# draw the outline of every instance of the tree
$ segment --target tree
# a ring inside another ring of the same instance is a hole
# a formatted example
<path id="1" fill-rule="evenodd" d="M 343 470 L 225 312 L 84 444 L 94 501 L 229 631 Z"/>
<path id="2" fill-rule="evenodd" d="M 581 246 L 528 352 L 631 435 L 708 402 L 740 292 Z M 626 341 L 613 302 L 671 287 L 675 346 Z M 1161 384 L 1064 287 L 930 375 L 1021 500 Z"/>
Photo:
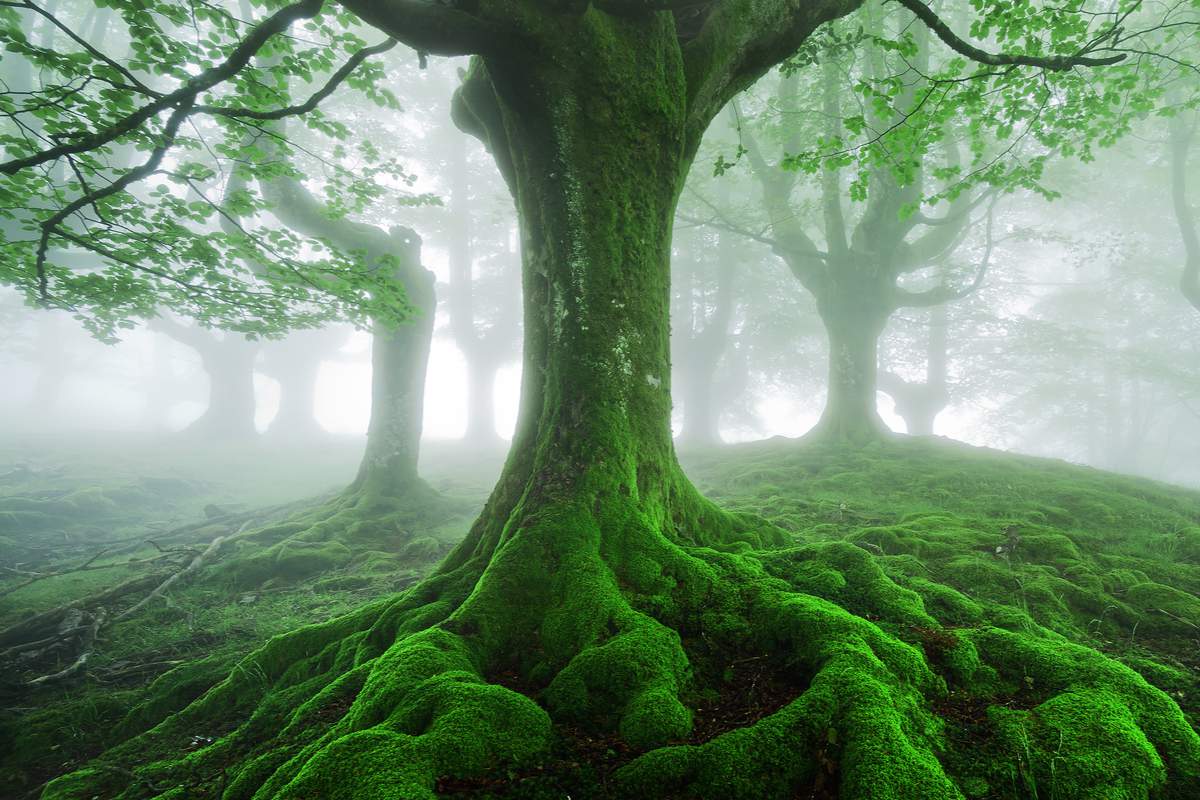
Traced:
<path id="1" fill-rule="evenodd" d="M 794 276 L 815 298 L 829 343 L 827 396 L 824 411 L 811 435 L 835 440 L 862 441 L 878 437 L 887 429 L 876 411 L 878 342 L 890 317 L 900 308 L 937 306 L 968 295 L 982 284 L 991 258 L 991 208 L 986 212 L 988 239 L 974 275 L 957 286 L 949 277 L 935 288 L 915 292 L 901 285 L 901 280 L 949 258 L 976 224 L 972 211 L 988 199 L 991 190 L 962 191 L 939 216 L 915 213 L 928 191 L 926 174 L 944 174 L 949 185 L 962 182 L 960 144 L 946 134 L 939 165 L 921 138 L 888 144 L 889 156 L 867 162 L 857 180 L 848 183 L 843 172 L 847 162 L 829 159 L 819 166 L 820 245 L 809 233 L 808 217 L 795 206 L 798 170 L 786 157 L 781 164 L 770 164 L 754 133 L 742 127 L 745 154 L 761 184 L 763 205 L 771 224 L 773 249 L 787 264 Z M 881 110 L 873 106 L 853 124 L 858 131 L 868 130 L 879 140 L 891 129 L 904 124 L 949 126 L 945 120 L 913 121 L 928 98 L 929 37 L 919 29 L 913 36 L 913 51 L 900 53 L 898 67 L 888 62 L 880 45 L 869 40 L 861 55 L 863 77 L 847 82 L 843 71 L 849 68 L 836 41 L 820 54 L 821 76 L 813 85 L 814 103 L 826 142 L 841 142 L 846 135 L 843 119 L 858 93 L 896 74 L 902 74 L 896 106 Z M 780 113 L 803 117 L 796 77 L 784 77 L 777 102 Z M 787 153 L 798 153 L 805 128 L 793 123 L 782 131 Z M 869 27 L 879 39 L 885 38 L 885 20 L 871 17 Z M 862 209 L 855 220 L 846 198 L 861 200 Z M 900 29 L 909 24 L 901 18 L 894 23 Z M 897 176 L 897 161 L 908 174 Z M 889 379 L 889 385 L 900 392 L 900 385 Z"/>
<path id="2" fill-rule="evenodd" d="M 721 440 L 719 425 L 722 407 L 719 383 L 715 380 L 718 365 L 731 349 L 731 326 L 737 301 L 735 288 L 738 266 L 733 233 L 717 233 L 716 252 L 716 276 L 711 299 L 703 286 L 696 287 L 692 278 L 697 269 L 688 272 L 681 291 L 685 313 L 672 316 L 675 323 L 671 336 L 675 354 L 674 364 L 682 386 L 678 396 L 683 405 L 683 424 L 679 439 L 681 444 L 704 447 L 719 444 Z M 699 254 L 688 253 L 688 257 L 698 260 Z"/>
<path id="3" fill-rule="evenodd" d="M 1198 125 L 1195 115 L 1182 114 L 1172 118 L 1170 122 L 1170 154 L 1173 210 L 1179 227 L 1184 249 L 1185 261 L 1180 280 L 1181 291 L 1191 304 L 1200 310 L 1200 238 L 1195 220 L 1195 213 L 1188 202 L 1186 183 L 1188 156 Z"/>
<path id="4" fill-rule="evenodd" d="M 947 380 L 948 360 L 947 345 L 948 313 L 944 303 L 929 310 L 928 318 L 925 357 L 925 374 L 923 380 L 908 380 L 892 370 L 881 370 L 878 379 L 879 388 L 893 398 L 896 413 L 905 420 L 907 433 L 911 435 L 933 435 L 936 418 L 947 405 L 950 398 Z"/>
<path id="5" fill-rule="evenodd" d="M 421 52 L 477 55 L 457 96 L 456 121 L 488 144 L 512 192 L 521 222 L 525 324 L 521 407 L 514 444 L 495 491 L 466 539 L 420 587 L 335 621 L 275 639 L 200 700 L 108 757 L 139 762 L 214 713 L 246 720 L 232 734 L 177 761 L 148 766 L 137 777 L 179 793 L 187 780 L 214 783 L 239 759 L 228 795 L 267 797 L 432 797 L 439 775 L 473 775 L 531 761 L 549 746 L 552 718 L 613 729 L 634 748 L 651 751 L 621 772 L 625 793 L 641 797 L 678 793 L 760 796 L 764 776 L 779 795 L 811 778 L 815 762 L 794 757 L 837 739 L 843 796 L 952 798 L 959 793 L 932 752 L 932 720 L 918 711 L 939 682 L 917 651 L 863 619 L 768 576 L 760 560 L 736 554 L 749 543 L 786 543 L 783 532 L 753 518 L 723 512 L 699 495 L 676 463 L 670 428 L 668 285 L 671 226 L 679 191 L 706 126 L 733 96 L 800 47 L 819 25 L 857 10 L 858 3 L 736 0 L 701 6 L 620 0 L 570 7 L 485 2 L 459 6 L 392 0 L 344 0 L 366 21 Z M 692 669 L 684 639 L 728 652 L 762 649 L 805 674 L 807 688 L 783 728 L 752 729 L 710 751 L 661 747 L 688 736 L 692 714 L 679 697 Z M 1102 15 L 1095 30 L 1074 11 L 1053 14 L 1080 22 L 1076 28 L 1054 26 L 1046 55 L 990 54 L 968 45 L 931 17 L 938 36 L 980 62 L 1057 70 L 1118 60 L 1124 40 Z M 1145 736 L 1171 754 L 1169 771 L 1184 783 L 1200 776 L 1200 740 L 1161 692 L 1127 696 L 1097 675 L 1126 719 L 1148 706 Z M 240 64 L 204 72 L 135 115 L 170 110 L 162 134 L 169 138 L 206 89 Z M 70 796 L 129 786 L 128 769 L 94 768 L 51 783 L 47 795 Z M 16 157 L 0 166 L 9 175 L 66 155 L 83 141 Z M 313 0 L 276 11 L 275 31 L 322 10 Z M 1004 667 L 997 639 L 977 638 L 978 657 Z M 852 547 L 864 584 L 882 575 L 866 553 Z M 988 16 L 1006 32 L 1041 21 Z M 1066 656 L 1047 655 L 1067 677 L 1079 670 Z M 325 708 L 349 708 L 332 728 L 320 719 Z M 510 674 L 542 703 L 505 685 Z M 933 13 L 917 0 L 900 1 L 928 17 Z"/>
<path id="6" fill-rule="evenodd" d="M 159 317 L 151 323 L 151 329 L 167 336 L 191 349 L 199 356 L 201 365 L 208 378 L 208 401 L 204 412 L 187 427 L 186 432 L 216 439 L 246 439 L 256 435 L 255 416 L 257 407 L 254 384 L 255 364 L 259 356 L 260 344 L 233 333 L 217 334 L 194 325 L 188 325 L 167 317 Z"/>
<path id="7" fill-rule="evenodd" d="M 398 325 L 383 319 L 375 323 L 372 347 L 372 398 L 366 450 L 357 476 L 350 490 L 350 495 L 401 497 L 428 489 L 417 475 L 424 406 L 424 391 L 436 305 L 433 273 L 421 266 L 421 239 L 413 230 L 395 225 L 386 232 L 372 225 L 337 218 L 294 179 L 281 176 L 264 182 L 263 190 L 274 215 L 292 229 L 331 244 L 343 252 L 355 254 L 373 270 L 390 273 L 416 311 L 414 318 Z"/>

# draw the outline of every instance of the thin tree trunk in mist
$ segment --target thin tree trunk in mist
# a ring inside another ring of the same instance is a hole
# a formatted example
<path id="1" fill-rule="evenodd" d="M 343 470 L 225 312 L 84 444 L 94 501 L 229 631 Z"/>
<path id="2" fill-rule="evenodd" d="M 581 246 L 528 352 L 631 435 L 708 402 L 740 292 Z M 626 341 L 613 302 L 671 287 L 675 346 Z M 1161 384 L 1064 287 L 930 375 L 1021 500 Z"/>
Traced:
<path id="1" fill-rule="evenodd" d="M 891 372 L 882 372 L 879 377 L 879 388 L 893 399 L 896 414 L 905 420 L 907 434 L 924 436 L 933 435 L 937 418 L 949 403 L 949 391 L 947 383 L 948 361 L 947 341 L 948 323 L 948 310 L 945 304 L 931 309 L 929 321 L 926 354 L 926 374 L 924 382 L 910 382 Z"/>
<path id="2" fill-rule="evenodd" d="M 681 443 L 697 446 L 711 446 L 721 443 L 719 428 L 721 410 L 715 378 L 717 368 L 729 345 L 729 329 L 735 305 L 734 275 L 736 254 L 733 235 L 722 232 L 719 236 L 717 285 L 712 311 L 703 324 L 703 328 L 686 338 L 680 360 L 680 398 L 683 404 L 683 424 L 679 439 Z M 690 305 L 695 302 L 689 289 L 686 300 Z"/>
<path id="3" fill-rule="evenodd" d="M 259 345 L 233 333 L 220 338 L 198 327 L 185 325 L 161 317 L 151 324 L 151 329 L 164 334 L 195 351 L 199 357 L 209 385 L 207 406 L 201 416 L 187 426 L 184 432 L 198 434 L 217 439 L 235 439 L 254 437 L 257 432 L 255 425 L 256 403 L 254 384 L 255 363 L 259 353 Z"/>
<path id="4" fill-rule="evenodd" d="M 353 487 L 389 495 L 418 483 L 418 466 L 422 428 L 426 377 L 433 332 L 436 303 L 434 275 L 421 267 L 420 239 L 411 231 L 394 232 L 391 237 L 395 248 L 392 252 L 402 263 L 403 282 L 411 305 L 417 309 L 416 317 L 392 328 L 377 323 L 372 342 L 372 403 L 366 450 Z"/>
<path id="5" fill-rule="evenodd" d="M 315 402 L 318 377 L 328 343 L 327 331 L 296 332 L 283 342 L 268 346 L 262 370 L 279 384 L 280 394 L 278 411 L 268 426 L 267 434 L 292 439 L 312 438 L 325 432 L 315 418 Z"/>
<path id="6" fill-rule="evenodd" d="M 450 160 L 450 203 L 449 260 L 450 280 L 447 305 L 452 336 L 466 363 L 467 373 L 467 421 L 464 440 L 472 444 L 497 445 L 501 440 L 496 430 L 494 401 L 495 379 L 498 368 L 494 343 L 487 342 L 476 327 L 474 303 L 474 256 L 471 244 L 471 222 L 470 179 L 466 139 L 456 135 L 457 148 Z"/>
<path id="7" fill-rule="evenodd" d="M 1170 120 L 1171 143 L 1170 150 L 1170 166 L 1172 174 L 1172 193 L 1173 207 L 1184 248 L 1185 261 L 1180 280 L 1180 287 L 1184 296 L 1196 309 L 1200 311 L 1200 234 L 1197 230 L 1195 213 L 1188 201 L 1186 179 L 1189 153 L 1200 123 L 1200 117 L 1193 113 L 1177 115 Z"/>

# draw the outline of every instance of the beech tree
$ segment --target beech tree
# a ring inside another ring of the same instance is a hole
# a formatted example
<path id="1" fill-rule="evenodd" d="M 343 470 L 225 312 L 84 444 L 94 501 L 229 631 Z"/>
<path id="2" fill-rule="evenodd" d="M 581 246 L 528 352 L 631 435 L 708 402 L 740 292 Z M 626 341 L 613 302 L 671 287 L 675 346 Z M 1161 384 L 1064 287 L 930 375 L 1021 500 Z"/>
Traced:
<path id="1" fill-rule="evenodd" d="M 189 116 L 246 117 L 214 89 L 241 81 L 251 57 L 291 25 L 307 19 L 346 46 L 335 27 L 352 24 L 346 11 L 426 55 L 475 55 L 455 102 L 456 123 L 487 143 L 515 199 L 522 236 L 525 369 L 516 435 L 497 487 L 464 542 L 418 587 L 339 619 L 274 639 L 198 700 L 90 767 L 50 783 L 46 797 L 186 795 L 189 785 L 221 786 L 228 797 L 433 797 L 437 779 L 529 764 L 550 747 L 553 720 L 613 731 L 642 755 L 620 771 L 626 796 L 751 796 L 791 794 L 820 768 L 819 743 L 838 748 L 840 796 L 957 798 L 959 791 L 934 753 L 936 734 L 911 723 L 939 682 L 918 652 L 865 619 L 802 591 L 781 550 L 781 577 L 771 577 L 762 560 L 737 555 L 750 544 L 786 544 L 789 536 L 761 520 L 722 511 L 698 494 L 676 463 L 670 430 L 669 265 L 672 218 L 683 181 L 707 125 L 736 94 L 801 47 L 818 26 L 859 10 L 858 1 L 728 0 L 704 4 L 625 0 L 560 5 L 520 2 L 438 4 L 401 0 L 343 0 L 340 8 L 306 0 L 280 7 L 195 72 L 179 69 L 171 90 L 146 89 L 136 74 L 91 55 L 83 59 L 128 101 L 111 122 L 77 124 L 55 144 L 6 137 L 0 205 L 34 208 L 40 235 L 18 255 L 32 295 L 53 301 L 73 284 L 46 256 L 50 239 L 82 240 L 64 221 L 95 203 L 108 212 L 113 198 L 157 167 Z M 1130 51 L 1149 49 L 1140 28 L 1124 27 L 1135 6 L 1084 14 L 1073 7 L 979 3 L 971 32 L 998 39 L 1000 53 L 968 44 L 920 0 L 899 0 L 952 49 L 989 68 L 980 76 L 963 60 L 961 83 L 991 82 L 1011 112 L 1028 104 L 1030 81 L 1050 84 L 1070 102 L 1042 120 L 1050 136 L 1079 126 L 1070 105 L 1114 80 L 1131 81 L 1152 99 L 1159 61 L 1125 60 Z M 704 745 L 666 747 L 687 739 L 693 716 L 680 697 L 692 673 L 685 641 L 713 648 L 774 653 L 808 687 L 783 715 Z M 1085 679 L 1103 684 L 1122 719 L 1161 749 L 1165 772 L 1185 787 L 1200 776 L 1200 739 L 1161 691 L 1136 687 L 1057 655 L 1058 693 Z M 40 166 L 98 150 L 137 129 L 151 152 L 148 162 L 52 211 L 29 200 Z M 360 315 L 379 307 L 362 268 L 331 288 Z M 239 720 L 231 733 L 180 758 L 181 741 L 216 718 Z M 1002 632 L 973 638 L 976 657 L 994 668 L 1010 668 Z M 1076 131 L 1085 141 L 1121 129 L 1111 114 Z M 844 557 L 871 572 L 870 555 L 848 544 Z M 255 115 L 283 114 L 267 101 L 251 105 Z M 1108 67 L 1086 78 L 1076 68 Z"/>
<path id="2" fill-rule="evenodd" d="M 1172 206 L 1179 228 L 1184 248 L 1184 264 L 1180 279 L 1181 290 L 1190 303 L 1200 311 L 1200 234 L 1197 230 L 1196 214 L 1189 201 L 1187 189 L 1187 173 L 1190 151 L 1200 125 L 1195 114 L 1176 115 L 1171 119 L 1169 157 L 1170 162 Z"/>
<path id="3" fill-rule="evenodd" d="M 207 404 L 200 416 L 187 426 L 186 432 L 217 439 L 243 439 L 255 436 L 256 398 L 254 384 L 255 365 L 260 351 L 259 343 L 233 333 L 219 334 L 166 317 L 158 317 L 150 326 L 152 330 L 165 335 L 194 351 L 208 380 Z"/>

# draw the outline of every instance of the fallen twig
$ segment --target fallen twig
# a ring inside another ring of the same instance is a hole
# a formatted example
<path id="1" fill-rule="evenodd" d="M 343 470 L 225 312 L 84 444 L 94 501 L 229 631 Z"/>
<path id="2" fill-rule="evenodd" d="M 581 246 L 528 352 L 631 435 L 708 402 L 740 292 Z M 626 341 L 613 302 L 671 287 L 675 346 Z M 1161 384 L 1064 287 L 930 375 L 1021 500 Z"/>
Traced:
<path id="1" fill-rule="evenodd" d="M 107 611 L 102 607 L 97 610 L 93 618 L 91 625 L 85 630 L 80 649 L 80 654 L 73 663 L 64 669 L 54 673 L 30 680 L 27 685 L 32 686 L 39 686 L 68 678 L 82 670 L 92 654 L 97 636 L 107 617 Z"/>

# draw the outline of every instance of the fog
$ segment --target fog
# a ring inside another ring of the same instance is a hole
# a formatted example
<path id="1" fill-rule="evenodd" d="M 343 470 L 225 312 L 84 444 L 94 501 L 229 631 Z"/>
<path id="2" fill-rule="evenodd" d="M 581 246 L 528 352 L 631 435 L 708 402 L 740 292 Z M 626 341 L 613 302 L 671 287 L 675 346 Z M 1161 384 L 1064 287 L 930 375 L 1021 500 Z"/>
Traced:
<path id="1" fill-rule="evenodd" d="M 1068 800 L 1200 797 L 1200 0 L 585 0 L 17 0 L 0 2 L 0 800 L 361 799 Z"/>
<path id="2" fill-rule="evenodd" d="M 891 313 L 878 340 L 877 412 L 890 431 L 938 435 L 977 445 L 1046 456 L 1195 487 L 1200 481 L 1200 347 L 1197 313 L 1178 289 L 1179 275 L 1187 256 L 1170 195 L 1174 168 L 1196 173 L 1197 156 L 1181 167 L 1171 163 L 1167 120 L 1141 122 L 1134 134 L 1083 164 L 1077 158 L 1052 161 L 1036 192 L 1018 186 L 975 206 L 935 265 L 903 276 L 902 285 L 926 290 L 942 282 L 964 296 Z M 821 186 L 802 171 L 777 171 L 789 181 L 786 199 L 763 195 L 772 160 L 791 152 L 775 127 L 787 114 L 803 115 L 805 98 L 787 79 L 769 75 L 738 101 L 739 123 L 725 113 L 709 131 L 682 197 L 672 249 L 673 429 L 683 448 L 808 434 L 827 407 L 830 344 L 814 296 L 776 244 L 788 223 L 824 238 L 815 210 Z M 207 412 L 244 416 L 219 423 L 215 436 L 362 437 L 371 413 L 371 336 L 363 327 L 334 323 L 237 347 L 237 335 L 203 330 L 164 307 L 155 319 L 118 332 L 118 343 L 101 343 L 66 311 L 35 308 L 9 287 L 0 294 L 0 412 L 5 436 L 70 435 L 85 431 L 181 434 L 200 426 Z M 405 225 L 422 237 L 421 264 L 436 275 L 436 301 L 434 335 L 424 388 L 423 437 L 428 443 L 512 438 L 521 393 L 519 225 L 506 188 L 485 147 L 453 126 L 447 101 L 466 61 L 438 58 L 422 70 L 410 54 L 388 55 L 387 70 L 404 78 L 403 111 L 371 109 L 335 95 L 332 108 L 394 149 L 405 178 L 370 202 L 356 220 L 375 226 Z M 225 373 L 216 385 L 196 343 L 232 342 L 209 355 L 209 367 Z M 238 393 L 252 394 L 253 409 L 209 409 Z M 844 197 L 844 215 L 853 222 L 870 202 Z M 712 168 L 740 149 L 733 166 Z M 986 216 L 991 216 L 991 246 L 985 243 Z"/>

